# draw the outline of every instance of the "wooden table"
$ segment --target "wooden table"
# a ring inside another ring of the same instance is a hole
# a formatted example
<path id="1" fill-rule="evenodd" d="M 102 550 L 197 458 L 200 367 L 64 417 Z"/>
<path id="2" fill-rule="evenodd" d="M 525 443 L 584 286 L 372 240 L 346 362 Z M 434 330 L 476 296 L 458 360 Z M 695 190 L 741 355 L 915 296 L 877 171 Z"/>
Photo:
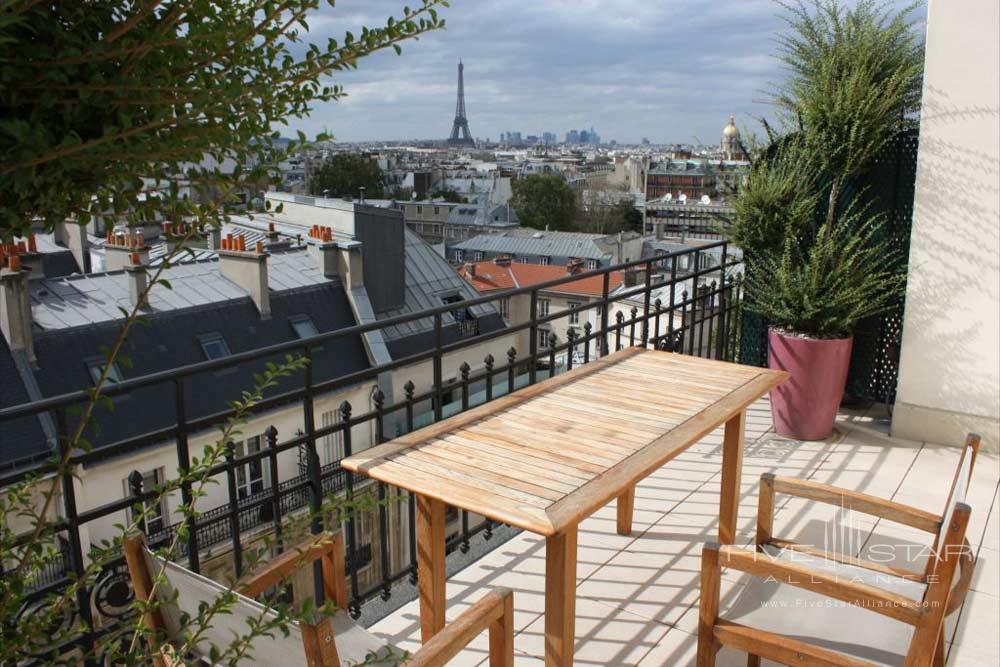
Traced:
<path id="1" fill-rule="evenodd" d="M 545 664 L 567 667 L 573 664 L 578 523 L 616 497 L 618 533 L 630 533 L 635 486 L 640 480 L 725 423 L 718 542 L 731 545 L 735 537 L 747 406 L 788 378 L 782 372 L 632 347 L 497 399 L 343 460 L 343 467 L 412 492 L 416 495 L 418 580 L 422 637 L 424 644 L 445 626 L 445 511 L 448 504 L 546 537 Z"/>

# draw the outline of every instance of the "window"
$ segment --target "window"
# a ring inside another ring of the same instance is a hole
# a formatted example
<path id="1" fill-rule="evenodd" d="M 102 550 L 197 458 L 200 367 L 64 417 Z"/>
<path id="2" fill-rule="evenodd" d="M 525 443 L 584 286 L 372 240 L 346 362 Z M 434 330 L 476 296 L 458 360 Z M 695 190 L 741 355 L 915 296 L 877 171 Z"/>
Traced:
<path id="1" fill-rule="evenodd" d="M 551 258 L 548 256 L 540 256 L 539 259 L 539 263 L 544 266 L 549 265 L 551 262 Z"/>
<path id="2" fill-rule="evenodd" d="M 85 362 L 92 381 L 96 384 L 100 378 L 106 364 L 106 360 L 102 357 L 93 357 L 87 359 Z M 113 363 L 109 369 L 107 375 L 107 380 L 111 383 L 116 383 L 121 382 L 123 378 L 117 363 Z"/>
<path id="3" fill-rule="evenodd" d="M 318 330 L 309 316 L 305 315 L 297 315 L 288 319 L 297 337 L 301 339 L 308 338 L 318 335 Z"/>
<path id="4" fill-rule="evenodd" d="M 454 260 L 458 262 L 462 262 L 464 259 L 464 254 L 462 250 L 456 250 L 453 254 Z"/>
<path id="5" fill-rule="evenodd" d="M 547 329 L 538 329 L 538 348 L 549 348 L 549 337 L 551 332 Z"/>
<path id="6" fill-rule="evenodd" d="M 416 209 L 418 215 L 421 215 L 422 213 L 422 206 L 417 206 Z"/>
<path id="7" fill-rule="evenodd" d="M 474 255 L 474 260 L 478 262 L 483 260 L 484 258 L 484 252 L 480 251 L 476 251 Z"/>
<path id="8" fill-rule="evenodd" d="M 547 317 L 550 312 L 550 301 L 547 299 L 539 299 L 537 302 L 537 317 Z"/>
<path id="9" fill-rule="evenodd" d="M 344 457 L 343 444 L 343 432 L 340 430 L 336 430 L 326 435 L 322 436 L 321 443 L 323 450 L 325 464 L 330 464 L 340 460 Z M 325 429 L 341 423 L 342 414 L 339 409 L 324 412 L 321 416 L 321 426 Z"/>
<path id="10" fill-rule="evenodd" d="M 522 256 L 517 258 L 518 263 L 525 264 L 529 263 L 528 262 L 528 257 L 524 256 Z"/>
<path id="11" fill-rule="evenodd" d="M 569 316 L 569 324 L 579 324 L 579 312 L 577 309 L 582 305 L 578 302 L 569 301 L 571 302 L 567 302 L 567 306 L 570 310 Z"/>
<path id="12" fill-rule="evenodd" d="M 587 266 L 588 270 L 595 270 L 599 268 L 599 264 L 598 260 L 594 259 L 589 259 L 591 260 L 587 260 Z"/>
<path id="13" fill-rule="evenodd" d="M 208 360 L 218 359 L 230 356 L 230 351 L 227 344 L 220 334 L 216 333 L 211 333 L 200 336 L 199 338 L 203 351 Z"/>
<path id="14" fill-rule="evenodd" d="M 499 305 L 500 314 L 502 318 L 508 319 L 510 315 L 510 297 L 507 297 L 500 300 Z"/>
<path id="15" fill-rule="evenodd" d="M 433 211 L 435 215 L 438 215 L 440 212 L 440 207 L 435 205 Z"/>
<path id="16" fill-rule="evenodd" d="M 264 482 L 264 459 L 258 459 L 236 468 L 236 478 L 237 492 L 240 500 L 263 491 L 265 487 Z M 254 436 L 242 442 L 235 443 L 235 457 L 239 458 L 246 455 L 261 452 L 261 436 Z"/>
<path id="17" fill-rule="evenodd" d="M 164 528 L 164 505 L 165 497 L 149 499 L 145 504 L 146 533 L 150 534 L 158 532 Z M 142 489 L 143 493 L 154 491 L 158 485 L 162 483 L 164 478 L 162 468 L 158 468 L 143 473 L 143 484 Z M 126 497 L 131 497 L 132 493 L 127 477 L 123 482 Z M 133 518 L 138 518 L 138 513 L 133 512 Z"/>
<path id="18" fill-rule="evenodd" d="M 479 327 L 478 320 L 468 308 L 459 308 L 454 310 L 450 311 L 461 334 L 464 337 L 474 336 L 479 334 Z M 458 304 L 465 300 L 461 295 L 453 294 L 454 295 L 443 296 L 441 301 L 445 304 Z"/>

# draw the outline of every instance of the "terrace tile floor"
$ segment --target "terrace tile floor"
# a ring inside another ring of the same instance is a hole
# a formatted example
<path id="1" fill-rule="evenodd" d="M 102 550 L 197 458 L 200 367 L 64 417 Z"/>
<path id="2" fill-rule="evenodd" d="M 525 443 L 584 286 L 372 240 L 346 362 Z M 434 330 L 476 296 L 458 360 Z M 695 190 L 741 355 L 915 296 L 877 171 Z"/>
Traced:
<path id="1" fill-rule="evenodd" d="M 580 525 L 576 633 L 576 665 L 689 665 L 695 662 L 701 546 L 716 539 L 722 433 L 720 429 L 642 482 L 637 488 L 633 534 L 627 538 L 616 534 L 614 502 Z M 825 442 L 798 442 L 778 437 L 773 433 L 768 402 L 763 398 L 749 410 L 738 543 L 753 544 L 759 474 L 767 472 L 810 479 L 870 493 L 936 512 L 942 510 L 959 453 L 958 448 L 890 438 L 884 406 L 840 413 L 835 434 Z M 972 512 L 969 540 L 978 552 L 977 570 L 963 608 L 948 618 L 949 665 L 997 664 L 1000 659 L 997 630 L 1000 625 L 1000 537 L 997 502 L 1000 466 L 996 453 L 981 451 L 969 495 Z M 449 621 L 493 586 L 511 587 L 515 597 L 515 665 L 543 665 L 544 639 L 544 539 L 522 532 L 448 580 Z M 779 496 L 774 534 L 863 556 L 875 544 L 926 545 L 929 535 L 854 513 L 847 519 L 838 509 Z M 404 650 L 420 647 L 418 602 L 412 601 L 373 626 L 370 630 Z M 487 664 L 487 641 L 484 633 L 450 664 L 457 665 Z M 723 580 L 721 610 L 738 594 L 743 582 L 740 573 L 731 573 Z M 745 665 L 745 655 L 725 650 L 718 655 L 718 665 Z"/>

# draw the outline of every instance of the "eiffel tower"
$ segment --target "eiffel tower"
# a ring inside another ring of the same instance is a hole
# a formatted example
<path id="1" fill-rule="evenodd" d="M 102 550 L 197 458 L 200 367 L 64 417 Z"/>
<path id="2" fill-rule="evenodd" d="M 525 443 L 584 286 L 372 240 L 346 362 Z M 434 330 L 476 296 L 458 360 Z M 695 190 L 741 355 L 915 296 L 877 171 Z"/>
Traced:
<path id="1" fill-rule="evenodd" d="M 456 110 L 453 126 L 450 137 L 447 141 L 447 145 L 460 146 L 474 146 L 475 144 L 470 132 L 465 108 L 463 73 L 464 67 L 461 60 L 458 65 L 458 84 Z"/>

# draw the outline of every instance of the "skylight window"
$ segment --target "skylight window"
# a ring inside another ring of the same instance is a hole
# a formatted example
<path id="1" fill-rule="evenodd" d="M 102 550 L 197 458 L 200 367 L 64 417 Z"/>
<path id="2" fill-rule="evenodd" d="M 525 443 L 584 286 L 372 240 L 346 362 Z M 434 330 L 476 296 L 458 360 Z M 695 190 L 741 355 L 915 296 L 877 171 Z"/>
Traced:
<path id="1" fill-rule="evenodd" d="M 289 318 L 289 321 L 298 338 L 303 339 L 317 336 L 319 332 L 316 326 L 309 316 L 305 315 L 299 315 Z"/>
<path id="2" fill-rule="evenodd" d="M 218 359 L 230 356 L 231 353 L 226 342 L 220 334 L 216 333 L 210 333 L 200 336 L 199 338 L 203 351 L 207 359 L 211 360 Z"/>
<path id="3" fill-rule="evenodd" d="M 87 369 L 93 383 L 96 384 L 100 378 L 107 361 L 102 357 L 94 357 L 86 360 Z M 106 378 L 107 382 L 112 383 L 120 383 L 123 379 L 117 363 L 113 363 L 108 371 Z"/>

